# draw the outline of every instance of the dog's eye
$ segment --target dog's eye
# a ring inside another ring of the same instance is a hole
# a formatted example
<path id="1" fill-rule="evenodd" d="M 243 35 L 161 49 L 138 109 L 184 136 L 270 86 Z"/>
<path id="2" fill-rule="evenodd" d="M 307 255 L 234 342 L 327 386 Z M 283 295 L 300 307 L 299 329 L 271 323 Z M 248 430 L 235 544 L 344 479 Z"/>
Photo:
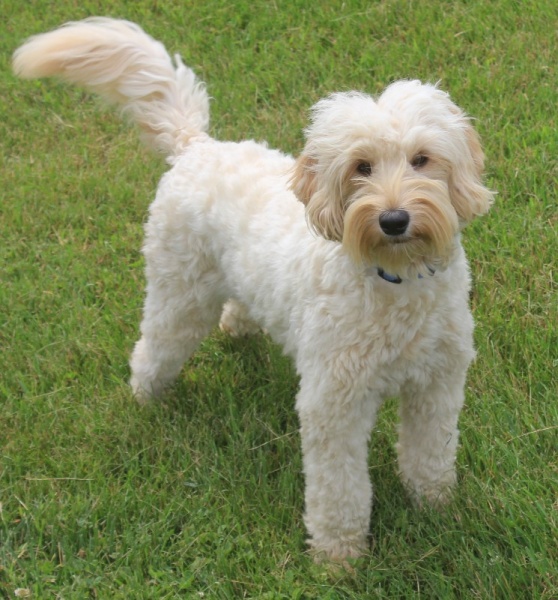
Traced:
<path id="1" fill-rule="evenodd" d="M 416 154 L 411 161 L 411 163 L 412 167 L 416 169 L 423 167 L 429 162 L 429 157 L 423 154 Z"/>
<path id="2" fill-rule="evenodd" d="M 358 164 L 356 169 L 359 174 L 366 177 L 370 176 L 372 172 L 372 167 L 371 163 L 362 161 Z"/>

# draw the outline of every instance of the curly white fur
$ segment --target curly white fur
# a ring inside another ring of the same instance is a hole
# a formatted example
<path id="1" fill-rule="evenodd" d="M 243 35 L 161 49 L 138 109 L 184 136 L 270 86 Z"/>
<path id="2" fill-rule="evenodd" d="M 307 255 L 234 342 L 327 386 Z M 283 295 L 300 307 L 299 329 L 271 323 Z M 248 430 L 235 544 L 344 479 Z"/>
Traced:
<path id="1" fill-rule="evenodd" d="M 401 400 L 398 454 L 401 476 L 415 498 L 435 503 L 445 501 L 455 480 L 454 463 L 458 438 L 457 419 L 463 403 L 466 371 L 474 355 L 472 337 L 473 323 L 468 306 L 469 275 L 459 231 L 472 218 L 487 211 L 493 194 L 482 185 L 483 157 L 478 138 L 465 116 L 438 87 L 407 80 L 390 85 L 378 101 L 358 92 L 334 94 L 314 106 L 305 149 L 297 161 L 263 144 L 219 142 L 207 136 L 208 100 L 204 87 L 176 56 L 174 64 L 162 45 L 129 22 L 98 18 L 68 24 L 58 30 L 32 38 L 14 53 L 14 70 L 23 77 L 57 76 L 87 86 L 118 106 L 138 124 L 151 144 L 164 151 L 173 167 L 161 180 L 146 228 L 145 253 L 147 289 L 141 335 L 131 358 L 131 386 L 140 400 L 159 395 L 174 380 L 185 362 L 220 319 L 222 328 L 236 335 L 264 327 L 294 360 L 301 380 L 296 406 L 300 418 L 306 490 L 305 522 L 311 537 L 309 543 L 318 555 L 339 561 L 366 552 L 372 496 L 367 464 L 367 443 L 382 399 L 398 394 Z"/>

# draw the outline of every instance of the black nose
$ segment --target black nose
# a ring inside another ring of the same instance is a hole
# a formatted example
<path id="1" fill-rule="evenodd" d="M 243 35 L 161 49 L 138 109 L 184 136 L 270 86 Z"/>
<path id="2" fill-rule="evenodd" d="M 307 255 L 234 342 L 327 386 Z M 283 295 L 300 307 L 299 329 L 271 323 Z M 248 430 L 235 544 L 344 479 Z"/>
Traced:
<path id="1" fill-rule="evenodd" d="M 403 234 L 407 229 L 410 220 L 408 212 L 404 210 L 393 210 L 389 211 L 386 211 L 380 214 L 379 223 L 382 230 L 386 235 L 395 236 Z"/>

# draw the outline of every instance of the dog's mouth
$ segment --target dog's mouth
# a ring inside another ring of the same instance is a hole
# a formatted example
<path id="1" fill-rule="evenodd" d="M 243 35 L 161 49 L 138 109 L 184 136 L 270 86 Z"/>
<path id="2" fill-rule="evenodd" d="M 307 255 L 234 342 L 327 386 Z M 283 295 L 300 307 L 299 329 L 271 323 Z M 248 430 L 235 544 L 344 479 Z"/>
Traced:
<path id="1" fill-rule="evenodd" d="M 413 241 L 413 237 L 409 235 L 400 235 L 402 236 L 394 237 L 386 237 L 385 240 L 385 245 L 401 245 L 406 244 Z"/>
<path id="2" fill-rule="evenodd" d="M 406 246 L 412 246 L 418 244 L 429 244 L 429 236 L 424 232 L 416 231 L 411 225 L 405 232 L 398 235 L 387 235 L 379 230 L 376 235 L 376 240 L 375 248 L 393 248 L 397 247 L 401 249 Z"/>

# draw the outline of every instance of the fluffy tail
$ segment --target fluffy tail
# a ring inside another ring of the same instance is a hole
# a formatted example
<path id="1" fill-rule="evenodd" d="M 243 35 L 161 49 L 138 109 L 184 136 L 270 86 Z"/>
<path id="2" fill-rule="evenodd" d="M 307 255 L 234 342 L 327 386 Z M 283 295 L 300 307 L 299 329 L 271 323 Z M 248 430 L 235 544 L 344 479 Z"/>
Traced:
<path id="1" fill-rule="evenodd" d="M 149 36 L 139 26 L 127 21 L 104 18 L 91 18 L 77 22 L 70 22 L 53 31 L 32 37 L 14 53 L 13 68 L 17 75 L 26 78 L 35 78 L 56 76 L 70 82 L 83 85 L 111 103 L 116 105 L 140 127 L 147 142 L 170 158 L 180 154 L 191 138 L 207 131 L 209 120 L 209 100 L 204 84 L 198 81 L 193 71 L 184 65 L 178 55 L 172 59 L 162 44 Z"/>

